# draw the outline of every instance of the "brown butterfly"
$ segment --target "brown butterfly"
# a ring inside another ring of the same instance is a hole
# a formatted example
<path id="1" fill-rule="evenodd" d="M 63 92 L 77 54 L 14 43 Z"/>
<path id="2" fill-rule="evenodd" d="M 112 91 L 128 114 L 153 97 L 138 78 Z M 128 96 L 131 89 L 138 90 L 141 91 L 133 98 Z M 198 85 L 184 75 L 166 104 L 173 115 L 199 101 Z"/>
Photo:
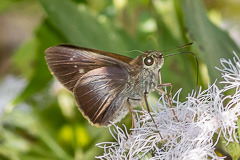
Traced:
<path id="1" fill-rule="evenodd" d="M 146 100 L 147 94 L 154 90 L 161 90 L 161 87 L 171 85 L 171 83 L 162 84 L 160 74 L 160 70 L 164 63 L 164 57 L 161 52 L 155 51 L 146 51 L 134 59 L 124 56 L 112 53 L 65 44 L 56 46 L 46 49 L 46 60 L 50 70 L 51 70 L 53 75 L 69 90 L 74 94 L 78 107 L 83 114 L 89 121 L 91 123 L 96 126 L 107 126 L 111 124 L 110 122 L 116 123 L 122 119 L 127 114 L 129 110 L 132 111 L 132 106 L 138 105 L 142 100 Z"/>

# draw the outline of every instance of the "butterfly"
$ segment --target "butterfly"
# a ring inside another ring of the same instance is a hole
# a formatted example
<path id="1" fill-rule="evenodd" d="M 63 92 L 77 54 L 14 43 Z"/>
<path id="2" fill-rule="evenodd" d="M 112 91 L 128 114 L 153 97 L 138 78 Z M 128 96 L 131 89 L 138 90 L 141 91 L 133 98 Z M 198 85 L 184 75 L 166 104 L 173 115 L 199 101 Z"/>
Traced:
<path id="1" fill-rule="evenodd" d="M 132 107 L 137 106 L 143 100 L 147 101 L 147 95 L 154 90 L 160 91 L 162 86 L 171 86 L 171 83 L 162 84 L 160 70 L 164 63 L 164 57 L 162 53 L 158 51 L 147 51 L 133 59 L 125 56 L 108 52 L 86 48 L 65 44 L 60 45 L 54 46 L 49 48 L 45 51 L 46 55 L 46 61 L 49 68 L 52 73 L 61 84 L 74 94 L 75 100 L 79 109 L 82 113 L 89 121 L 92 124 L 96 126 L 108 126 L 119 121 L 126 116 L 126 115 L 130 110 L 132 114 Z"/>

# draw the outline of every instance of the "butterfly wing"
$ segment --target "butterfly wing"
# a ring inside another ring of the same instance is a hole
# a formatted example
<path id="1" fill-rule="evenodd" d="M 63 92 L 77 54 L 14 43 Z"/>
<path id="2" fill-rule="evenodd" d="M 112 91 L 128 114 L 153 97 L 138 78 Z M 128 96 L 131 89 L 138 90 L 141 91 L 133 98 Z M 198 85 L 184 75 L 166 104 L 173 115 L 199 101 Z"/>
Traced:
<path id="1" fill-rule="evenodd" d="M 114 119 L 120 116 L 125 116 L 127 112 L 121 113 L 119 112 L 124 110 L 123 108 L 127 98 L 126 93 L 127 89 L 128 71 L 124 68 L 120 66 L 113 66 L 109 67 L 103 67 L 92 70 L 82 76 L 77 83 L 74 89 L 75 98 L 80 109 L 90 122 L 97 126 L 107 126 L 109 123 L 109 121 L 115 121 Z"/>
<path id="2" fill-rule="evenodd" d="M 51 70 L 53 75 L 68 89 L 72 91 L 77 82 L 83 75 L 92 70 L 97 68 L 111 66 L 122 66 L 127 69 L 131 67 L 127 64 L 133 59 L 131 58 L 116 54 L 97 50 L 80 47 L 75 46 L 71 45 L 63 44 L 64 45 L 60 45 L 48 48 L 45 52 L 46 54 L 46 60 L 50 70 Z"/>

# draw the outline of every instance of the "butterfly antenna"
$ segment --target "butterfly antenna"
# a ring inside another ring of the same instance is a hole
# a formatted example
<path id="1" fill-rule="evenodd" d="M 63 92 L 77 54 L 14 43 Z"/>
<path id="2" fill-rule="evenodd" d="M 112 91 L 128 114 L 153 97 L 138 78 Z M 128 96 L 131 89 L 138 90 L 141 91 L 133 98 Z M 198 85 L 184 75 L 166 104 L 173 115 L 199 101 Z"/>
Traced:
<path id="1" fill-rule="evenodd" d="M 186 53 L 193 55 L 193 56 L 195 59 L 197 66 L 197 73 L 196 88 L 196 93 L 198 93 L 198 85 L 199 81 L 198 83 L 199 75 L 199 63 L 197 57 L 193 52 L 189 51 L 182 51 L 184 52 L 180 52 L 169 54 L 162 57 L 164 58 L 172 56 L 179 54 Z M 187 45 L 189 44 L 185 45 L 183 46 L 189 46 Z"/>
<path id="2" fill-rule="evenodd" d="M 192 42 L 190 43 L 189 43 L 185 45 L 172 49 L 165 50 L 161 51 L 162 53 L 165 52 L 176 50 L 183 48 L 185 48 L 194 44 L 196 42 Z"/>
<path id="3" fill-rule="evenodd" d="M 139 50 L 132 50 L 130 51 L 122 51 L 124 52 L 128 52 L 129 53 L 134 52 L 145 53 Z"/>

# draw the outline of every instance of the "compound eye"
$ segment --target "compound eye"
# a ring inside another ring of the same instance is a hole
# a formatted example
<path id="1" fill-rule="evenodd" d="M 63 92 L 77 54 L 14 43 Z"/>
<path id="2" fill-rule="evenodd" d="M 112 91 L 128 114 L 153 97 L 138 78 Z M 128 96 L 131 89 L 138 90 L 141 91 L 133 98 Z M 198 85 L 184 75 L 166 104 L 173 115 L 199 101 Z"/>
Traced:
<path id="1" fill-rule="evenodd" d="M 144 64 L 147 66 L 151 66 L 154 62 L 154 59 L 150 56 L 148 58 L 147 56 L 144 60 Z"/>

